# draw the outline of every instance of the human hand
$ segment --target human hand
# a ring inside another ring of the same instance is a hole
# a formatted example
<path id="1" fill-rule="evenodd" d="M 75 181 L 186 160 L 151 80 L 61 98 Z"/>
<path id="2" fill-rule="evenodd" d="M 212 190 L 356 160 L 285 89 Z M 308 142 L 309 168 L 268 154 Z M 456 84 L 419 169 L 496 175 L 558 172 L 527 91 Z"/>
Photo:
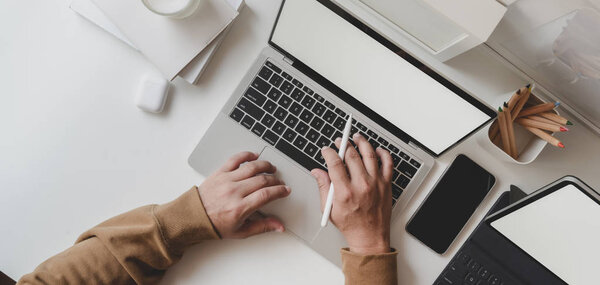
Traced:
<path id="1" fill-rule="evenodd" d="M 257 154 L 250 152 L 241 152 L 229 158 L 227 162 L 218 170 L 206 179 L 198 188 L 203 204 L 208 215 L 215 228 L 222 238 L 244 238 L 261 233 L 273 231 L 283 232 L 285 228 L 280 220 L 274 217 L 265 217 L 256 211 L 269 202 L 288 196 L 291 190 L 283 182 L 271 175 L 276 172 L 276 167 L 266 161 L 260 161 Z"/>
<path id="2" fill-rule="evenodd" d="M 345 237 L 351 251 L 362 254 L 374 254 L 390 252 L 390 224 L 392 203 L 391 184 L 393 173 L 393 165 L 392 158 L 389 152 L 380 148 L 375 151 L 367 140 L 357 132 L 352 138 L 359 149 L 360 154 L 349 143 L 345 155 L 345 165 L 334 149 L 325 146 L 321 151 L 327 163 L 329 174 L 322 169 L 313 169 L 311 172 L 318 182 L 321 199 L 321 208 L 323 209 L 326 201 L 330 183 L 332 181 L 335 189 L 330 219 Z M 340 147 L 341 139 L 337 138 L 335 144 Z M 378 157 L 382 163 L 380 168 L 378 164 Z"/>

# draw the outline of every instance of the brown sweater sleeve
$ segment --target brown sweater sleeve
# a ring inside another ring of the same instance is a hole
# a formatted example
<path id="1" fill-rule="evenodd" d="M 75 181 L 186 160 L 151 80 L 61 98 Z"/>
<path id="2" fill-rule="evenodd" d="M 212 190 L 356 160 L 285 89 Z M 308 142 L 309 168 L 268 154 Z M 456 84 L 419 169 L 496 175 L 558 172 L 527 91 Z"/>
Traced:
<path id="1" fill-rule="evenodd" d="M 32 273 L 25 275 L 19 280 L 18 284 L 123 284 L 129 283 L 148 284 L 157 283 L 162 277 L 167 269 L 178 261 L 182 256 L 185 248 L 201 241 L 219 238 L 206 213 L 196 187 L 194 187 L 175 200 L 166 204 L 144 206 L 112 218 L 83 233 L 77 240 L 75 245 L 40 264 Z"/>
<path id="2" fill-rule="evenodd" d="M 397 252 L 392 248 L 392 252 L 388 253 L 373 255 L 363 255 L 351 252 L 346 248 L 341 249 L 342 261 L 342 269 L 345 276 L 345 285 L 352 285 L 356 284 L 365 285 L 371 284 L 384 285 L 397 285 L 397 264 L 396 260 Z"/>

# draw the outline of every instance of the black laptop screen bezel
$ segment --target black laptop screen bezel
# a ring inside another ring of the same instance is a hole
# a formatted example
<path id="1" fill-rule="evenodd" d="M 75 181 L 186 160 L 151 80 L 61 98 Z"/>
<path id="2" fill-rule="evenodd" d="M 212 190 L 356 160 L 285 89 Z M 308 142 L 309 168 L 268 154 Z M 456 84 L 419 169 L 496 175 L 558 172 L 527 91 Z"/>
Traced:
<path id="1" fill-rule="evenodd" d="M 473 97 L 438 73 L 388 40 L 332 2 L 327 0 L 305 0 L 318 2 L 366 34 L 429 76 L 490 117 L 489 119 L 457 141 L 439 153 L 433 151 L 374 111 L 315 71 L 280 47 L 272 41 L 273 36 L 282 11 L 285 4 L 285 0 L 283 0 L 281 5 L 268 41 L 269 45 L 285 56 L 293 61 L 292 66 L 300 71 L 318 83 L 329 91 L 396 136 L 406 143 L 413 143 L 435 157 L 438 157 L 464 140 L 487 124 L 496 117 L 497 113 L 492 109 Z"/>
<path id="2" fill-rule="evenodd" d="M 564 180 L 545 189 L 542 189 L 540 193 L 534 193 L 523 200 L 516 203 L 485 219 L 486 226 L 496 233 L 504 240 L 519 250 L 528 257 L 550 273 L 554 275 L 557 279 L 567 283 L 561 278 L 524 250 L 507 237 L 497 229 L 490 224 L 500 219 L 549 195 L 563 188 L 568 185 L 572 185 L 574 186 L 588 197 L 594 201 L 600 206 L 600 198 L 591 193 L 592 190 L 584 189 L 574 181 Z M 600 194 L 596 193 L 594 194 L 598 195 Z"/>

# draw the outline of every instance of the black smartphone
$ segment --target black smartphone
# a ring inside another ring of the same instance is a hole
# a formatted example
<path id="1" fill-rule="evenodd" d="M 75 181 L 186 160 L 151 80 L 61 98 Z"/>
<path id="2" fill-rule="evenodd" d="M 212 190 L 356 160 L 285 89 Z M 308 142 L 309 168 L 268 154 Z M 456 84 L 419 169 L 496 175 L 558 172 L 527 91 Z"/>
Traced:
<path id="1" fill-rule="evenodd" d="M 406 226 L 408 232 L 437 253 L 442 254 L 447 250 L 487 194 L 495 184 L 495 177 L 483 168 L 463 154 L 459 154 L 454 160 L 436 184 L 433 189 Z"/>

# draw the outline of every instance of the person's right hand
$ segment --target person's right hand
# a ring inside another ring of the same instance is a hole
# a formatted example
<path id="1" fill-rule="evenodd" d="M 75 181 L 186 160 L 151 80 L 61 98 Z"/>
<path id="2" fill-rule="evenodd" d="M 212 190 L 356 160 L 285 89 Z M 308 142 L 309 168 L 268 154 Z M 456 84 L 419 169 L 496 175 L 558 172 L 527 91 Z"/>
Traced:
<path id="1" fill-rule="evenodd" d="M 218 170 L 210 176 L 198 187 L 201 199 L 210 220 L 221 238 L 243 238 L 262 233 L 272 231 L 283 232 L 285 228 L 280 220 L 274 217 L 265 217 L 256 211 L 266 204 L 274 200 L 288 196 L 291 190 L 283 182 L 271 175 L 276 172 L 276 167 L 266 161 L 260 161 L 257 154 L 250 152 L 242 152 L 233 156 Z"/>
<path id="2" fill-rule="evenodd" d="M 348 244 L 350 251 L 362 254 L 376 254 L 390 252 L 390 224 L 392 203 L 391 184 L 393 173 L 393 165 L 392 158 L 389 152 L 380 148 L 374 151 L 370 143 L 360 134 L 356 133 L 353 138 L 359 149 L 361 156 L 349 143 L 345 155 L 345 165 L 334 149 L 327 147 L 322 148 L 322 154 L 328 166 L 329 174 L 321 169 L 313 169 L 311 172 L 318 182 L 320 193 L 322 210 L 324 207 L 331 181 L 332 181 L 335 189 L 333 203 L 330 218 L 333 223 L 343 234 Z M 336 144 L 339 149 L 341 140 L 337 138 Z M 378 164 L 378 157 L 381 162 L 381 168 Z"/>

